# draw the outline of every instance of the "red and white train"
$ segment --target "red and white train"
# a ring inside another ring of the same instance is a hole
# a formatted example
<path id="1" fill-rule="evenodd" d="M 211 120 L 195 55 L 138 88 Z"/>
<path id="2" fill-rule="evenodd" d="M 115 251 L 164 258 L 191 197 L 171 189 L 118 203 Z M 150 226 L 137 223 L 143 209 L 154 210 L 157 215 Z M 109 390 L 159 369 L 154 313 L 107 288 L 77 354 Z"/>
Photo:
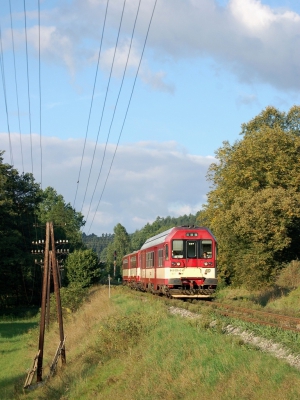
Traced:
<path id="1" fill-rule="evenodd" d="M 148 291 L 156 294 L 165 295 L 176 298 L 208 298 L 215 292 L 217 285 L 217 243 L 215 238 L 208 228 L 200 227 L 193 227 L 183 226 L 172 228 L 148 239 L 141 248 L 141 249 L 123 257 L 122 273 L 123 275 L 123 284 L 137 290 Z"/>

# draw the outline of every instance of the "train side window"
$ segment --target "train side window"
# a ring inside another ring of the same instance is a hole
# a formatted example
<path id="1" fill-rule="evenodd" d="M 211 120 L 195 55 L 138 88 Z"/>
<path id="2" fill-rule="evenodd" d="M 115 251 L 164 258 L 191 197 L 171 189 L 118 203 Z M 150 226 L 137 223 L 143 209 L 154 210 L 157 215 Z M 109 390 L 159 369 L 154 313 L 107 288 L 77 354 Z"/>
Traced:
<path id="1" fill-rule="evenodd" d="M 165 260 L 169 260 L 169 247 L 167 243 L 165 246 Z"/>
<path id="2" fill-rule="evenodd" d="M 130 267 L 132 268 L 136 268 L 136 256 L 134 256 L 130 258 Z"/>
<path id="3" fill-rule="evenodd" d="M 163 265 L 163 249 L 159 249 L 158 252 L 158 267 L 162 267 Z"/>
<path id="4" fill-rule="evenodd" d="M 154 267 L 154 251 L 153 251 L 146 253 L 146 268 L 150 268 Z"/>

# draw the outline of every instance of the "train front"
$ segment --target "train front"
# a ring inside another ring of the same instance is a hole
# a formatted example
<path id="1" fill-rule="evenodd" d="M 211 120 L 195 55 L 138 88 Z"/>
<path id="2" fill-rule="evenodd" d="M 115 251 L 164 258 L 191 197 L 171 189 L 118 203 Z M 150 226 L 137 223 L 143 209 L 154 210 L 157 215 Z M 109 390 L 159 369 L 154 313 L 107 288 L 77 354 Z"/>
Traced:
<path id="1" fill-rule="evenodd" d="M 215 238 L 211 232 L 206 228 L 196 227 L 182 227 L 176 229 L 169 235 L 167 248 L 170 248 L 170 254 L 168 258 L 170 269 L 167 288 L 169 296 L 180 298 L 210 298 L 215 291 L 217 286 L 217 243 Z"/>

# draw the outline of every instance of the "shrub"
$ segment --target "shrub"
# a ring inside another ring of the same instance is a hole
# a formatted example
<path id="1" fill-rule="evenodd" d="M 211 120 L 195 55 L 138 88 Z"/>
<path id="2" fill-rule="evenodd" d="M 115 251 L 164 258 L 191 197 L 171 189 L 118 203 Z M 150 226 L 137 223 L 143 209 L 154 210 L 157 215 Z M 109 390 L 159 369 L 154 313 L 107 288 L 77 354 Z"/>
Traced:
<path id="1" fill-rule="evenodd" d="M 73 283 L 79 285 L 83 288 L 91 286 L 94 283 L 99 282 L 100 274 L 100 269 L 98 263 L 98 258 L 96 253 L 93 250 L 90 249 L 86 250 L 79 250 L 75 251 L 69 255 L 66 265 L 66 269 L 67 279 L 69 283 Z"/>
<path id="2" fill-rule="evenodd" d="M 60 288 L 61 307 L 62 305 L 63 315 L 65 316 L 76 311 L 81 306 L 88 296 L 88 288 L 82 288 L 80 284 L 71 284 L 67 287 Z M 51 294 L 50 307 L 50 317 L 51 321 L 56 320 L 57 316 L 56 302 L 55 293 Z"/>
<path id="3" fill-rule="evenodd" d="M 294 289 L 300 286 L 300 261 L 296 260 L 294 260 L 289 263 L 280 273 L 276 281 L 277 285 L 283 288 Z"/>

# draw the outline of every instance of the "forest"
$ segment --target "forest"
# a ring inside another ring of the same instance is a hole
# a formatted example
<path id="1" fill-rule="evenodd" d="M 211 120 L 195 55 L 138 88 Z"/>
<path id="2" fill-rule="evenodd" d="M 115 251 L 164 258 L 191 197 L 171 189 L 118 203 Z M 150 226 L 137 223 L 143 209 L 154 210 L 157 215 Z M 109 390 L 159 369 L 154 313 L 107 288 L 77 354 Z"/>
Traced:
<path id="1" fill-rule="evenodd" d="M 211 164 L 207 177 L 212 186 L 206 202 L 196 215 L 185 215 L 181 217 L 160 217 L 133 233 L 128 233 L 122 224 L 116 224 L 113 234 L 87 235 L 81 232 L 85 222 L 83 215 L 72 208 L 54 188 L 49 187 L 44 190 L 36 183 L 32 174 L 25 173 L 21 174 L 11 166 L 3 162 L 3 152 L 0 152 L 0 308 L 39 305 L 41 285 L 42 266 L 32 254 L 32 242 L 43 238 L 46 220 L 54 223 L 56 238 L 69 240 L 69 257 L 61 260 L 64 266 L 63 285 L 75 288 L 83 288 L 105 279 L 113 270 L 114 256 L 117 263 L 117 276 L 120 280 L 121 260 L 124 254 L 139 249 L 146 239 L 173 226 L 188 225 L 206 226 L 211 229 L 218 241 L 219 249 L 218 261 L 219 281 L 227 285 L 254 287 L 272 284 L 280 271 L 292 261 L 299 259 L 300 213 L 300 106 L 294 106 L 287 112 L 282 112 L 273 107 L 268 107 L 241 128 L 241 138 L 234 143 L 225 142 L 215 153 L 216 162 Z"/>

